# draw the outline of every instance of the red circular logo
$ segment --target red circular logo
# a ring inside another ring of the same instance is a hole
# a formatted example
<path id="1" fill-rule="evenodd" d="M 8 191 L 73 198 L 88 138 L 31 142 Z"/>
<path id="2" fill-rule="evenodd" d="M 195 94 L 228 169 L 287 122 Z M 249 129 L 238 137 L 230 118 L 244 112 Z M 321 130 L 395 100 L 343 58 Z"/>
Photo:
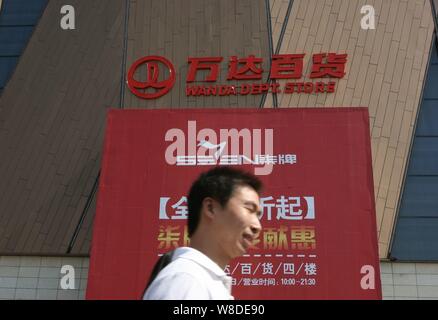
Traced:
<path id="1" fill-rule="evenodd" d="M 132 65 L 128 72 L 127 81 L 128 86 L 132 93 L 141 98 L 148 99 L 154 99 L 162 96 L 168 92 L 173 87 L 175 80 L 175 71 L 171 62 L 165 58 L 160 56 L 148 56 L 139 59 Z M 134 75 L 138 68 L 139 68 L 144 64 L 146 64 L 146 81 L 138 81 L 134 79 Z M 169 78 L 164 80 L 159 81 L 159 65 L 164 65 L 167 69 L 169 73 Z M 150 89 L 150 88 L 155 89 L 152 93 Z"/>

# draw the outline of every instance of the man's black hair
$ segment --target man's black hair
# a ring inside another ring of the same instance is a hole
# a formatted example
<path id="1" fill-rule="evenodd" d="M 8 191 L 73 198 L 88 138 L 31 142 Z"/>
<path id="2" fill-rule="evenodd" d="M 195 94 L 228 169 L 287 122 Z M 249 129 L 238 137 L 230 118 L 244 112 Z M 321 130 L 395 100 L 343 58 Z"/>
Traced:
<path id="1" fill-rule="evenodd" d="M 260 193 L 262 187 L 262 183 L 257 177 L 250 173 L 241 170 L 226 166 L 219 166 L 201 174 L 191 187 L 187 198 L 188 206 L 188 234 L 190 238 L 193 235 L 199 223 L 202 204 L 205 197 L 210 197 L 219 202 L 222 207 L 226 205 L 236 188 L 242 186 L 248 186 L 252 188 L 258 193 Z"/>

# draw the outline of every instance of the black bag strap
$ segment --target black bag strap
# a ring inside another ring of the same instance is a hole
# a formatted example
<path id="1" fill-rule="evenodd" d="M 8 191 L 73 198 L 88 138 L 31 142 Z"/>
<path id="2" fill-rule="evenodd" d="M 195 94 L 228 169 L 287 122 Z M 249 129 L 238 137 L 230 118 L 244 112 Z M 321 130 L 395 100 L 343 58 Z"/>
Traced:
<path id="1" fill-rule="evenodd" d="M 147 284 L 143 292 L 141 299 L 145 296 L 144 295 L 149 287 L 153 281 L 157 276 L 161 270 L 165 268 L 172 260 L 175 250 L 172 250 L 164 254 L 159 258 L 154 266 Z"/>

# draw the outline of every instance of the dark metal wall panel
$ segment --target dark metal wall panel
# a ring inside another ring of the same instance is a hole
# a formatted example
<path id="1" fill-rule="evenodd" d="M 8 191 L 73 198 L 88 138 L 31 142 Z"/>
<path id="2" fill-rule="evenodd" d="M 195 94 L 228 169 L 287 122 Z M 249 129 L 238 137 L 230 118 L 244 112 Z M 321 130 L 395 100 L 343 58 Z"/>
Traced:
<path id="1" fill-rule="evenodd" d="M 438 260 L 438 251 L 437 247 L 438 239 L 438 219 L 422 218 L 405 218 L 403 219 L 399 219 L 397 227 L 397 233 L 402 236 L 402 241 L 395 241 L 393 247 L 393 258 L 397 258 L 397 260 L 416 261 L 434 261 Z M 419 236 L 420 231 L 422 235 Z"/>
<path id="2" fill-rule="evenodd" d="M 417 135 L 422 136 L 438 136 L 438 127 L 436 124 L 438 117 L 438 99 L 433 100 L 423 100 L 421 107 L 421 112 L 419 115 L 418 120 Z"/>
<path id="3" fill-rule="evenodd" d="M 429 68 L 428 79 L 427 77 L 424 94 L 424 99 L 438 99 L 438 92 L 436 84 L 438 83 L 438 64 L 431 64 Z"/>
<path id="4" fill-rule="evenodd" d="M 124 1 L 115 0 L 69 1 L 76 11 L 76 30 L 62 30 L 60 26 L 60 8 L 67 3 L 60 0 L 51 0 L 48 5 L 37 27 L 0 99 L 0 151 L 2 158 L 0 165 L 0 248 L 0 254 L 65 254 L 84 210 L 85 204 L 100 167 L 100 150 L 103 138 L 106 111 L 110 107 L 119 105 L 122 78 L 121 71 L 123 51 Z M 88 247 L 84 246 L 80 254 L 88 254 Z M 92 221 L 88 221 L 90 229 Z"/>
<path id="5" fill-rule="evenodd" d="M 438 93 L 438 53 L 434 42 L 432 46 L 431 58 L 423 98 L 418 117 L 416 130 L 412 148 L 410 160 L 398 217 L 390 256 L 391 259 L 409 261 L 433 261 L 438 260 Z"/>
<path id="6" fill-rule="evenodd" d="M 33 26 L 28 26 L 18 27 L 0 26 L 0 56 L 19 56 L 26 45 L 28 40 L 32 33 L 34 28 Z"/>
<path id="7" fill-rule="evenodd" d="M 2 0 L 2 17 L 0 20 L 0 26 L 5 25 L 35 25 L 40 17 L 42 12 L 47 4 L 48 0 Z"/>
<path id="8" fill-rule="evenodd" d="M 409 167 L 409 172 L 411 176 L 419 175 L 434 176 L 438 176 L 438 138 L 433 136 L 423 137 L 417 136 L 413 145 L 412 154 Z"/>
<path id="9" fill-rule="evenodd" d="M 0 59 L 0 89 L 1 91 L 4 87 L 7 81 L 11 75 L 13 70 L 15 67 L 18 61 L 18 57 L 9 57 L 1 56 Z"/>
<path id="10" fill-rule="evenodd" d="M 3 0 L 0 15 L 0 97 L 7 82 L 16 66 L 19 57 L 27 44 L 38 21 L 47 4 L 47 0 Z"/>
<path id="11" fill-rule="evenodd" d="M 438 218 L 438 176 L 411 176 L 413 175 L 407 177 L 404 196 L 402 200 L 402 204 L 399 217 L 402 218 L 414 218 L 425 217 Z M 418 230 L 418 236 L 421 237 L 421 230 Z"/>

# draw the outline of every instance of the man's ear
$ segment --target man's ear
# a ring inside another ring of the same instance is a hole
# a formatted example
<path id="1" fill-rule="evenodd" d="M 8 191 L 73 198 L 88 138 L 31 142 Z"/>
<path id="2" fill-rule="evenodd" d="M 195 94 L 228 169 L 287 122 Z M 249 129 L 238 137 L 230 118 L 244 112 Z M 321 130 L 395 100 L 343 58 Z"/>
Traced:
<path id="1" fill-rule="evenodd" d="M 203 212 L 210 218 L 214 218 L 215 214 L 216 201 L 213 198 L 207 197 L 203 199 Z"/>

